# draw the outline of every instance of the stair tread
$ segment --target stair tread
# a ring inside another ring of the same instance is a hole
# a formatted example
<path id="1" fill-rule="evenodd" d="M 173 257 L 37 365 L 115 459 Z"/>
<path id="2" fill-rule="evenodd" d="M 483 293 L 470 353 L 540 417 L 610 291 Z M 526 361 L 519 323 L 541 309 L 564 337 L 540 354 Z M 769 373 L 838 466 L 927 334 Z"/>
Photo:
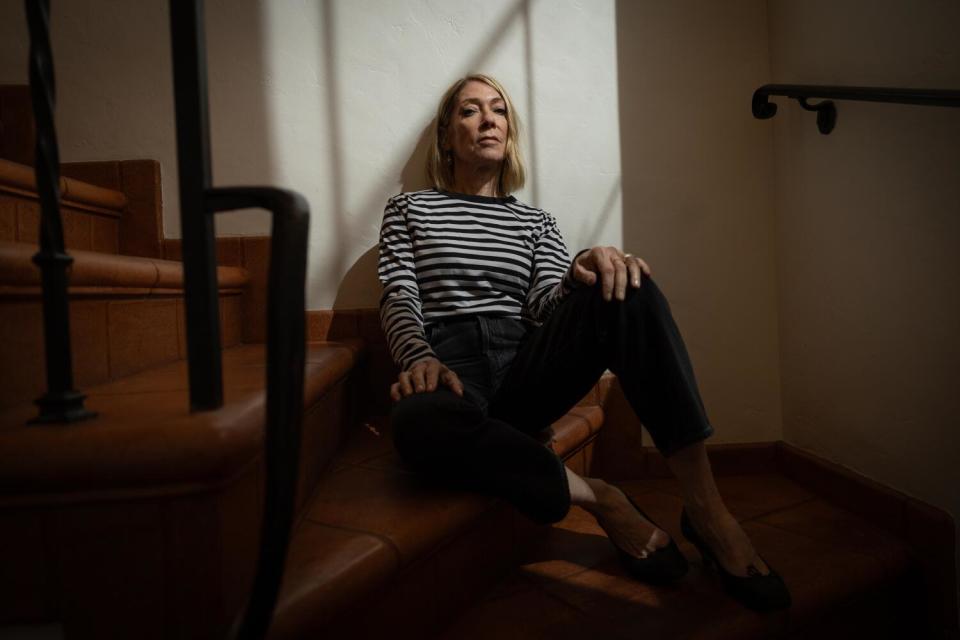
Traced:
<path id="1" fill-rule="evenodd" d="M 36 414 L 35 406 L 23 405 L 0 412 L 0 501 L 38 501 L 48 494 L 52 500 L 91 491 L 118 493 L 131 490 L 181 491 L 194 490 L 229 479 L 260 455 L 265 414 L 266 350 L 263 344 L 248 344 L 223 350 L 225 406 L 215 411 L 190 413 L 186 361 L 178 361 L 83 390 L 88 394 L 87 407 L 99 414 L 95 419 L 70 425 L 27 426 L 26 422 Z M 312 406 L 355 365 L 362 349 L 361 340 L 307 344 L 304 401 L 306 407 Z"/>
<path id="2" fill-rule="evenodd" d="M 821 618 L 863 597 L 896 590 L 914 565 L 903 542 L 865 520 L 814 495 L 780 474 L 759 474 L 747 476 L 719 476 L 717 480 L 722 495 L 738 496 L 727 503 L 766 560 L 783 576 L 791 591 L 794 605 L 786 612 L 755 614 L 722 593 L 717 575 L 704 569 L 697 550 L 680 536 L 678 520 L 682 502 L 672 481 L 632 481 L 620 485 L 674 537 L 691 563 L 691 572 L 674 587 L 655 587 L 627 577 L 606 534 L 589 514 L 575 506 L 564 520 L 553 525 L 540 543 L 525 556 L 517 570 L 486 594 L 482 601 L 464 611 L 439 637 L 445 639 L 554 637 L 558 628 L 603 628 L 602 637 L 689 637 L 730 638 L 778 636 L 817 623 Z"/>
<path id="3" fill-rule="evenodd" d="M 473 522 L 503 502 L 489 496 L 450 489 L 436 485 L 405 468 L 393 448 L 389 420 L 384 416 L 371 418 L 352 433 L 338 451 L 304 510 L 304 519 L 293 534 L 284 582 L 275 616 L 276 637 L 297 637 L 322 627 L 339 610 L 388 583 L 392 577 L 453 538 L 469 530 Z M 564 458 L 570 455 L 599 430 L 604 418 L 601 406 L 577 406 L 540 434 L 540 440 Z M 391 561 L 385 566 L 385 553 Z M 513 537 L 512 530 L 502 534 Z"/>

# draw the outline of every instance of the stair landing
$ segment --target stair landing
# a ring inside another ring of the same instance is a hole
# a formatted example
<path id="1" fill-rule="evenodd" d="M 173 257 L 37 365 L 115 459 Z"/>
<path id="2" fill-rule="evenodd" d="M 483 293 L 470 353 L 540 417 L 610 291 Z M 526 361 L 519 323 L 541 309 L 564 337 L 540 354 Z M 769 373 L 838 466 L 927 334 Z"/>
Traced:
<path id="1" fill-rule="evenodd" d="M 657 478 L 616 483 L 675 538 L 691 563 L 690 572 L 674 587 L 653 587 L 630 579 L 618 563 L 615 551 L 594 519 L 586 511 L 574 506 L 564 520 L 546 529 L 544 536 L 528 549 L 518 569 L 457 618 L 439 637 L 444 640 L 566 638 L 850 638 L 928 637 L 925 629 L 912 626 L 910 621 L 923 620 L 922 606 L 909 578 L 915 567 L 903 542 L 856 515 L 830 503 L 785 476 L 775 473 L 717 477 L 717 482 L 727 504 L 765 558 L 783 576 L 792 593 L 793 605 L 789 610 L 761 615 L 744 608 L 723 593 L 717 575 L 704 568 L 697 550 L 679 534 L 681 503 L 678 484 L 672 479 Z"/>

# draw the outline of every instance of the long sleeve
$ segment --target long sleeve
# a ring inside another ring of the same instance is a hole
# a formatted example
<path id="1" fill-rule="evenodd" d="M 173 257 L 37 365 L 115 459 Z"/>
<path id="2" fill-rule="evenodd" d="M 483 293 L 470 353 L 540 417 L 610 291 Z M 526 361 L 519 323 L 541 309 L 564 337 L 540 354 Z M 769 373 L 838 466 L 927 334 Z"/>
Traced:
<path id="1" fill-rule="evenodd" d="M 378 274 L 383 290 L 380 300 L 380 319 L 393 359 L 402 370 L 407 370 L 413 363 L 422 358 L 435 355 L 425 337 L 421 302 L 415 267 L 412 241 L 407 227 L 406 214 L 407 202 L 403 194 L 390 199 L 386 206 L 380 232 Z"/>
<path id="2" fill-rule="evenodd" d="M 545 321 L 565 296 L 578 286 L 572 276 L 572 264 L 565 244 L 553 216 L 544 212 L 544 221 L 534 247 L 534 263 L 530 289 L 528 293 L 526 304 L 528 311 L 534 320 L 538 322 Z"/>

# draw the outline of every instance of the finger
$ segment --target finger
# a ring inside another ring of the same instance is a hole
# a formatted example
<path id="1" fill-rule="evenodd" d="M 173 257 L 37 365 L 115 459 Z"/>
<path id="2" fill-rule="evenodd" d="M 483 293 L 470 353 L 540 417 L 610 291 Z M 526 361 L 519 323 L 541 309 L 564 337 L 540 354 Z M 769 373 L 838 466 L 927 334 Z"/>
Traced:
<path id="1" fill-rule="evenodd" d="M 397 401 L 401 400 L 402 396 L 400 392 L 400 387 L 399 383 L 393 383 L 390 388 L 390 396 L 393 401 Z"/>
<path id="2" fill-rule="evenodd" d="M 585 284 L 592 286 L 596 281 L 596 274 L 593 272 L 577 264 L 574 268 L 573 275 L 574 279 Z"/>
<path id="3" fill-rule="evenodd" d="M 634 257 L 639 263 L 643 271 L 647 276 L 651 276 L 652 271 L 646 262 L 638 257 Z"/>
<path id="4" fill-rule="evenodd" d="M 596 281 L 596 276 L 592 269 L 592 251 L 578 255 L 573 264 L 573 270 L 572 274 L 574 279 L 588 285 L 593 285 Z"/>
<path id="5" fill-rule="evenodd" d="M 431 392 L 437 389 L 438 376 L 440 372 L 441 366 L 440 362 L 436 360 L 433 360 L 427 365 L 425 373 L 426 390 Z"/>
<path id="6" fill-rule="evenodd" d="M 425 371 L 428 365 L 420 365 L 414 367 L 410 372 L 411 382 L 414 388 L 415 392 L 422 392 L 426 390 Z"/>
<path id="7" fill-rule="evenodd" d="M 411 377 L 410 372 L 406 371 L 400 373 L 398 380 L 400 390 L 404 396 L 408 396 L 414 393 L 413 387 L 411 383 Z"/>
<path id="8" fill-rule="evenodd" d="M 626 290 L 628 279 L 628 273 L 624 260 L 618 258 L 614 258 L 613 261 L 615 269 L 615 279 L 614 294 L 617 300 L 622 301 L 626 298 Z"/>
<path id="9" fill-rule="evenodd" d="M 462 383 L 456 373 L 449 369 L 445 368 L 441 374 L 441 378 L 443 381 L 453 392 L 462 397 L 464 392 Z"/>
<path id="10" fill-rule="evenodd" d="M 601 261 L 598 266 L 600 272 L 602 288 L 602 294 L 605 301 L 611 301 L 615 282 L 616 270 L 612 260 L 612 256 L 609 252 L 603 251 Z"/>
<path id="11" fill-rule="evenodd" d="M 638 258 L 631 256 L 628 259 L 626 264 L 630 283 L 633 287 L 639 288 L 641 285 L 641 275 L 640 277 L 641 270 L 640 261 Z"/>

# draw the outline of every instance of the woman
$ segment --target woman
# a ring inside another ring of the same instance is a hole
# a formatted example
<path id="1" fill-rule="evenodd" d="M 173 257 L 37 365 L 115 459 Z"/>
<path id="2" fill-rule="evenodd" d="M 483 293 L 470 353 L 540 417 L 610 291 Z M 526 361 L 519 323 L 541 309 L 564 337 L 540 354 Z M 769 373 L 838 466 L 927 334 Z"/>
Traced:
<path id="1" fill-rule="evenodd" d="M 667 304 L 643 260 L 613 247 L 595 247 L 580 252 L 571 262 L 553 216 L 510 197 L 525 181 L 518 148 L 519 122 L 507 92 L 489 76 L 471 75 L 453 84 L 439 103 L 428 167 L 433 189 L 396 195 L 387 203 L 380 238 L 381 321 L 393 356 L 402 371 L 392 387 L 394 444 L 406 464 L 447 484 L 501 496 L 538 523 L 558 522 L 573 503 L 592 513 L 608 535 L 626 569 L 637 579 L 658 583 L 674 581 L 686 572 L 687 562 L 671 537 L 654 523 L 617 487 L 598 478 L 579 477 L 534 437 L 584 396 L 607 367 L 617 375 L 625 394 L 679 482 L 683 494 L 682 532 L 719 571 L 726 590 L 744 604 L 761 611 L 787 607 L 791 598 L 782 580 L 761 558 L 718 494 L 702 441 L 714 432 L 706 417 L 686 351 Z"/>

